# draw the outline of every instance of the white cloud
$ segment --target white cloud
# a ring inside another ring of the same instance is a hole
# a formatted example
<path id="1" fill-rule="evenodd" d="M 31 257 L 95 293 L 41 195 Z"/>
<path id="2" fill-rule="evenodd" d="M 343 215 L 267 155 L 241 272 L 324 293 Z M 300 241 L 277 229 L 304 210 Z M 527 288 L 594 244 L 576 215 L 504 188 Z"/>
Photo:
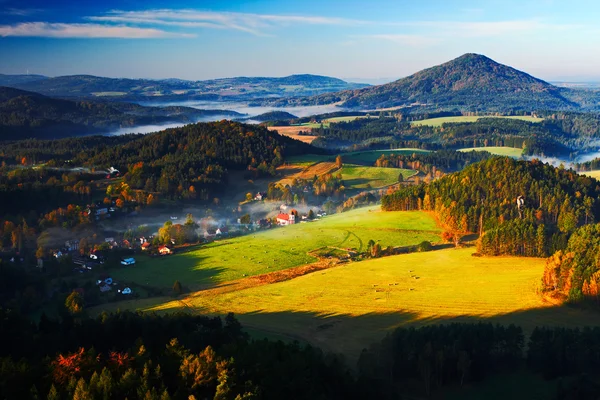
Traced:
<path id="1" fill-rule="evenodd" d="M 112 26 L 97 24 L 77 24 L 37 22 L 31 22 L 29 23 L 21 23 L 14 25 L 0 25 L 0 37 L 40 37 L 63 38 L 129 38 L 136 39 L 159 38 L 182 37 L 192 37 L 193 35 L 168 32 L 151 28 L 141 28 L 125 26 Z"/>
<path id="2" fill-rule="evenodd" d="M 115 22 L 140 25 L 157 25 L 187 27 L 199 27 L 221 29 L 229 29 L 242 31 L 257 35 L 265 35 L 264 31 L 273 28 L 295 24 L 310 25 L 341 25 L 352 26 L 370 24 L 371 22 L 332 17 L 314 16 L 257 14 L 202 11 L 187 9 L 180 10 L 168 9 L 156 9 L 158 10 L 134 11 L 113 10 L 102 16 L 91 16 L 86 19 L 98 22 Z"/>
<path id="3" fill-rule="evenodd" d="M 41 9 L 30 8 L 28 9 L 12 8 L 8 8 L 1 12 L 0 11 L 1 14 L 17 16 L 28 16 L 39 13 L 43 12 L 43 10 Z"/>
<path id="4" fill-rule="evenodd" d="M 566 30 L 574 27 L 567 25 L 548 24 L 539 19 L 528 19 L 504 21 L 380 21 L 359 20 L 325 16 L 261 14 L 205 11 L 190 9 L 153 9 L 135 11 L 113 10 L 101 15 L 84 17 L 85 23 L 63 23 L 31 22 L 0 26 L 0 36 L 84 37 L 89 38 L 116 37 L 121 38 L 170 38 L 195 36 L 194 32 L 199 29 L 235 30 L 258 36 L 268 36 L 278 28 L 309 25 L 368 28 L 370 34 L 350 36 L 349 39 L 358 37 L 390 41 L 408 46 L 430 46 L 456 38 L 497 37 L 551 30 Z M 7 9 L 15 15 L 25 16 L 40 10 Z M 378 34 L 373 34 L 374 29 L 381 30 Z M 388 32 L 393 28 L 396 32 Z"/>

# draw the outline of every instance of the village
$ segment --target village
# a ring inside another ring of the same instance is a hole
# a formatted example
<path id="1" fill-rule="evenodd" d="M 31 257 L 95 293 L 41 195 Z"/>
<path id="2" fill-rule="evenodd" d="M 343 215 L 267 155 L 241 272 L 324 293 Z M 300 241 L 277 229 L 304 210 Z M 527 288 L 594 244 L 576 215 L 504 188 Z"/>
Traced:
<path id="1" fill-rule="evenodd" d="M 177 223 L 178 217 L 172 215 L 156 233 L 147 226 L 142 225 L 135 229 L 120 232 L 106 230 L 107 236 L 92 245 L 79 239 L 71 238 L 51 254 L 57 263 L 71 263 L 72 272 L 75 276 L 80 275 L 83 280 L 94 280 L 97 291 L 103 295 L 111 292 L 117 297 L 135 295 L 135 289 L 128 285 L 115 281 L 110 275 L 110 270 L 116 268 L 143 268 L 143 262 L 139 264 L 135 257 L 163 257 L 171 255 L 180 250 L 221 240 L 253 233 L 261 230 L 281 228 L 299 223 L 311 223 L 324 217 L 328 214 L 318 208 L 310 209 L 303 213 L 296 208 L 278 201 L 269 201 L 265 192 L 257 192 L 251 203 L 259 203 L 269 210 L 263 218 L 252 219 L 248 213 L 235 220 L 220 220 L 210 217 L 195 219 L 189 213 L 184 223 Z M 88 206 L 83 212 L 99 223 L 114 217 L 137 217 L 137 211 L 124 210 L 113 207 L 101 207 L 99 203 Z M 44 260 L 40 258 L 38 262 L 38 268 L 44 268 Z M 74 289 L 83 292 L 82 286 Z"/>

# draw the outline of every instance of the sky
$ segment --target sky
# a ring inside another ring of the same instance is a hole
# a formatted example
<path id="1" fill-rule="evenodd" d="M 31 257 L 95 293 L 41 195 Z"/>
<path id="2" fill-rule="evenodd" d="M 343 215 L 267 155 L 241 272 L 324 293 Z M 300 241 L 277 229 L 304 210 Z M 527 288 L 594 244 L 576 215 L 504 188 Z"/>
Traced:
<path id="1" fill-rule="evenodd" d="M 393 80 L 447 61 L 466 53 L 479 53 L 543 79 L 554 81 L 600 81 L 600 26 L 596 21 L 600 13 L 600 2 L 574 0 L 500 1 L 424 0 L 420 1 L 290 0 L 169 1 L 105 0 L 0 0 L 0 74 L 41 74 L 51 76 L 86 74 L 113 77 L 142 78 L 175 78 L 197 80 L 237 76 L 282 76 L 305 73 L 333 76 L 356 81 Z"/>

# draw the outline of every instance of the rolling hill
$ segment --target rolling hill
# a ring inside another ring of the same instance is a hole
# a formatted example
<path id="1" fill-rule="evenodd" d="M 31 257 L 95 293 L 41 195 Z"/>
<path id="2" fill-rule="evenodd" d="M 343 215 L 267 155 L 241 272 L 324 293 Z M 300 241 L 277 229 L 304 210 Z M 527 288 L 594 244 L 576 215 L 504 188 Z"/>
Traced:
<path id="1" fill-rule="evenodd" d="M 306 74 L 283 77 L 241 77 L 217 79 L 201 81 L 192 81 L 177 79 L 165 79 L 161 80 L 112 78 L 83 75 L 62 76 L 50 78 L 40 76 L 14 75 L 0 75 L 0 83 L 12 87 L 35 92 L 50 96 L 69 98 L 100 98 L 119 101 L 128 100 L 176 100 L 199 99 L 213 100 L 246 99 L 268 97 L 310 96 L 324 93 L 365 87 L 365 84 L 349 83 L 336 78 Z"/>
<path id="2" fill-rule="evenodd" d="M 571 90 L 559 88 L 516 69 L 496 62 L 483 55 L 469 53 L 443 64 L 426 69 L 388 84 L 294 100 L 300 104 L 326 104 L 340 102 L 343 107 L 362 109 L 417 105 L 436 108 L 454 108 L 473 111 L 545 109 L 575 109 L 581 107 L 578 103 L 569 99 L 578 97 Z"/>
<path id="3" fill-rule="evenodd" d="M 73 101 L 48 97 L 40 94 L 7 87 L 0 87 L 0 140 L 11 140 L 29 138 L 56 138 L 106 132 L 112 129 L 150 124 L 165 124 L 171 122 L 195 122 L 202 118 L 214 116 L 242 116 L 237 112 L 221 110 L 201 110 L 185 107 L 145 107 L 134 104 L 93 102 L 89 101 Z"/>

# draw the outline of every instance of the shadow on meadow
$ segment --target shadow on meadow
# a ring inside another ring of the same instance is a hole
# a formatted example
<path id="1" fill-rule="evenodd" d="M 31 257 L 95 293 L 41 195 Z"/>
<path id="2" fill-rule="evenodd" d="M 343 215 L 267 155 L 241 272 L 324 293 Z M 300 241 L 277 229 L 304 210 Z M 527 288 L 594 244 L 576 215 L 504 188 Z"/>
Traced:
<path id="1" fill-rule="evenodd" d="M 483 322 L 507 326 L 513 324 L 522 327 L 526 345 L 529 336 L 535 327 L 569 327 L 600 326 L 600 313 L 569 306 L 552 306 L 523 310 L 491 316 L 468 315 L 421 317 L 419 313 L 408 310 L 373 312 L 357 315 L 300 311 L 267 312 L 258 303 L 255 311 L 235 314 L 243 326 L 251 329 L 255 338 L 259 338 L 262 331 L 266 337 L 276 336 L 291 341 L 297 341 L 319 347 L 325 351 L 343 355 L 350 366 L 355 366 L 363 349 L 380 340 L 388 333 L 399 327 L 419 327 L 427 325 L 457 323 L 476 323 Z M 198 307 L 185 307 L 185 297 L 174 301 L 162 302 L 158 299 L 153 305 L 147 305 L 142 311 L 159 312 L 173 312 L 183 310 L 197 314 L 215 314 L 209 310 Z"/>

